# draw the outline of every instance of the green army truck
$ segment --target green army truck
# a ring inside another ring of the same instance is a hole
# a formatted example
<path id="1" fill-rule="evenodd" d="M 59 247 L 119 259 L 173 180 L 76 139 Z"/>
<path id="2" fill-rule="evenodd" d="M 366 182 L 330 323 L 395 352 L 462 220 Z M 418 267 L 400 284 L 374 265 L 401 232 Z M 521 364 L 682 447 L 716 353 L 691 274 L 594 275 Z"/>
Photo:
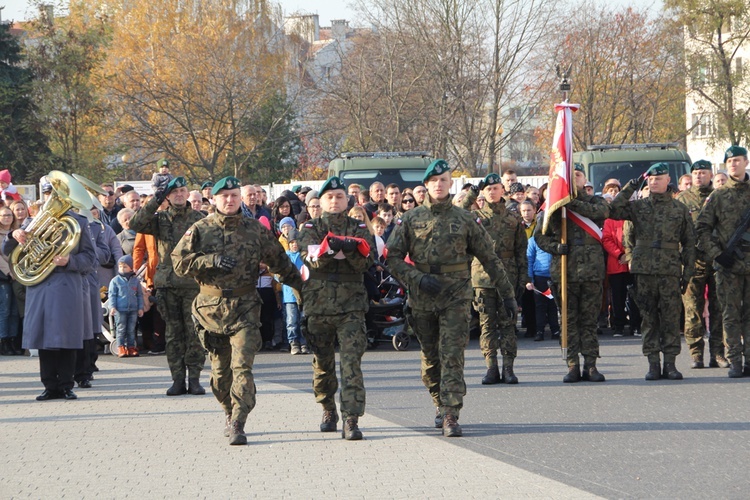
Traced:
<path id="1" fill-rule="evenodd" d="M 574 162 L 583 164 L 587 179 L 594 185 L 594 189 L 597 194 L 601 193 L 605 182 L 611 178 L 617 178 L 623 186 L 628 180 L 642 175 L 655 163 L 663 162 L 669 165 L 670 182 L 676 186 L 680 176 L 690 173 L 691 160 L 687 153 L 679 148 L 677 144 L 625 144 L 621 145 L 590 145 L 587 150 L 574 153 L 573 158 Z"/>
<path id="2" fill-rule="evenodd" d="M 348 185 L 354 183 L 361 184 L 366 190 L 374 181 L 380 181 L 386 186 L 391 183 L 399 185 L 401 189 L 421 184 L 425 170 L 433 160 L 429 152 L 352 152 L 341 154 L 339 158 L 333 159 L 329 164 L 328 176 L 338 176 Z"/>

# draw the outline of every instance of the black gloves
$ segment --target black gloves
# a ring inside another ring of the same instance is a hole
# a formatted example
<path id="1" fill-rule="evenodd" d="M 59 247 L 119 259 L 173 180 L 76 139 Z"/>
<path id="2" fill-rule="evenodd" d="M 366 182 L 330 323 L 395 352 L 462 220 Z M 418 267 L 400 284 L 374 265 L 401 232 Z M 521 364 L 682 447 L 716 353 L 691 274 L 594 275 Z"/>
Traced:
<path id="1" fill-rule="evenodd" d="M 237 265 L 237 260 L 231 257 L 224 255 L 217 255 L 215 258 L 215 266 L 225 271 L 230 271 Z"/>
<path id="2" fill-rule="evenodd" d="M 476 195 L 478 196 L 480 189 L 479 187 L 475 185 L 471 185 L 470 187 L 470 191 Z"/>
<path id="3" fill-rule="evenodd" d="M 356 250 L 358 246 L 358 242 L 354 239 L 346 238 L 344 241 L 343 245 L 342 250 L 346 252 L 351 252 Z"/>
<path id="4" fill-rule="evenodd" d="M 507 298 L 503 300 L 503 304 L 506 312 L 509 318 L 512 319 L 516 318 L 517 313 L 518 309 L 517 301 L 513 298 Z"/>
<path id="5" fill-rule="evenodd" d="M 479 182 L 478 187 L 477 186 L 478 191 L 482 191 L 484 189 L 485 185 L 485 184 L 484 180 L 483 180 Z"/>
<path id="6" fill-rule="evenodd" d="M 434 277 L 430 275 L 426 274 L 421 277 L 419 284 L 420 291 L 424 292 L 430 295 L 436 296 L 441 292 L 443 287 L 439 281 Z"/>
<path id="7" fill-rule="evenodd" d="M 558 244 L 557 249 L 557 253 L 560 255 L 567 255 L 569 252 L 569 248 L 567 244 Z"/>
<path id="8" fill-rule="evenodd" d="M 734 264 L 735 260 L 733 253 L 731 252 L 724 251 L 715 258 L 715 262 L 719 264 L 723 267 L 727 269 L 731 268 Z"/>
<path id="9" fill-rule="evenodd" d="M 337 252 L 343 249 L 344 245 L 344 240 L 337 238 L 332 238 L 328 237 L 328 243 L 329 247 L 332 251 Z"/>
<path id="10" fill-rule="evenodd" d="M 163 203 L 167 196 L 167 193 L 165 189 L 162 188 L 155 190 L 154 197 L 160 206 Z"/>

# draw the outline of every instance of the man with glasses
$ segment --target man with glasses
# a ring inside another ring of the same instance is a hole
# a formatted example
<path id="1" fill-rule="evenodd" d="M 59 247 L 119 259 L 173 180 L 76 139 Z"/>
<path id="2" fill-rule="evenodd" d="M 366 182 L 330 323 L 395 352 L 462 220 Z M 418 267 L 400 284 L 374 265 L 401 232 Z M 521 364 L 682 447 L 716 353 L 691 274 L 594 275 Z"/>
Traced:
<path id="1" fill-rule="evenodd" d="M 113 184 L 105 183 L 100 186 L 107 194 L 99 194 L 98 198 L 102 205 L 103 209 L 100 214 L 100 218 L 102 222 L 112 227 L 116 234 L 123 230 L 117 221 L 117 213 L 121 207 L 116 204 L 116 197 Z"/>
<path id="2" fill-rule="evenodd" d="M 296 217 L 297 227 L 302 227 L 302 225 L 309 220 L 317 218 L 322 215 L 322 211 L 318 191 L 313 190 L 308 192 L 306 200 L 307 204 L 304 210 Z"/>

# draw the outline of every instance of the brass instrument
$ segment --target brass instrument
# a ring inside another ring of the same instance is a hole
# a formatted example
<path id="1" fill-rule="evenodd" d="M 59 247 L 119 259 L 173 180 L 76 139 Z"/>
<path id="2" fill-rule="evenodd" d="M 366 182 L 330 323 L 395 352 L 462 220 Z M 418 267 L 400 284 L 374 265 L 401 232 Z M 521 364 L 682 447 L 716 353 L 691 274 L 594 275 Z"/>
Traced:
<path id="1" fill-rule="evenodd" d="M 24 230 L 27 234 L 26 243 L 18 245 L 10 255 L 10 263 L 18 282 L 26 286 L 31 286 L 41 283 L 55 268 L 53 260 L 55 256 L 67 256 L 77 245 L 80 239 L 81 229 L 75 217 L 65 214 L 70 208 L 75 208 L 84 216 L 91 218 L 90 208 L 91 200 L 87 192 L 79 182 L 65 172 L 51 171 L 47 177 L 53 188 L 53 192 L 40 212 Z"/>

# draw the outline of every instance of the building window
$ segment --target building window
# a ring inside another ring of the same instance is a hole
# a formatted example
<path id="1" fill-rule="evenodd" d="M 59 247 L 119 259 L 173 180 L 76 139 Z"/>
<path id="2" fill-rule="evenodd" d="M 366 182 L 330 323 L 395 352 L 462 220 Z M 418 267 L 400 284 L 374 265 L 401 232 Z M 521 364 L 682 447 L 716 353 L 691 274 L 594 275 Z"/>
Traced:
<path id="1" fill-rule="evenodd" d="M 692 136 L 694 139 L 714 137 L 716 132 L 716 127 L 715 123 L 716 121 L 714 113 L 704 113 L 700 114 L 694 114 L 692 117 Z"/>

